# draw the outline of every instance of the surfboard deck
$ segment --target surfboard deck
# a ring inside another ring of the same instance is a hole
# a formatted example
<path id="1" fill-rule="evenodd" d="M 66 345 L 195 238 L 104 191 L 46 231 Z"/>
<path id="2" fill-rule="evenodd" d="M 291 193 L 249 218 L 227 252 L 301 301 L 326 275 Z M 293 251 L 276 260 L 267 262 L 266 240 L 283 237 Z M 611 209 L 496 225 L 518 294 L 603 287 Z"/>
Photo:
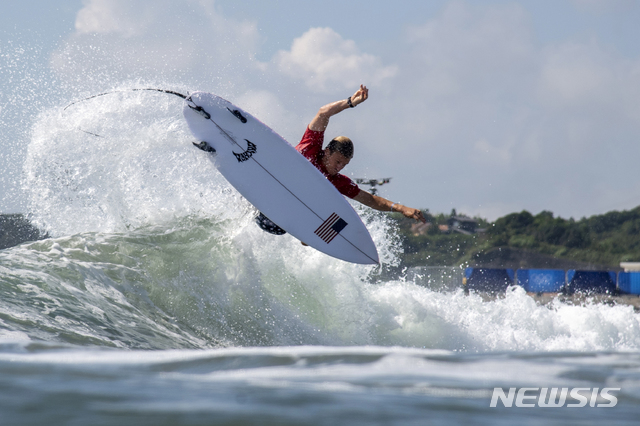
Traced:
<path id="1" fill-rule="evenodd" d="M 375 244 L 359 216 L 345 198 L 314 166 L 283 138 L 250 114 L 222 98 L 210 93 L 196 92 L 186 98 L 183 107 L 183 114 L 193 135 L 200 141 L 206 141 L 217 152 L 209 156 L 221 174 L 252 204 L 272 221 L 299 240 L 328 255 L 350 262 L 362 264 L 377 264 L 379 260 Z"/>

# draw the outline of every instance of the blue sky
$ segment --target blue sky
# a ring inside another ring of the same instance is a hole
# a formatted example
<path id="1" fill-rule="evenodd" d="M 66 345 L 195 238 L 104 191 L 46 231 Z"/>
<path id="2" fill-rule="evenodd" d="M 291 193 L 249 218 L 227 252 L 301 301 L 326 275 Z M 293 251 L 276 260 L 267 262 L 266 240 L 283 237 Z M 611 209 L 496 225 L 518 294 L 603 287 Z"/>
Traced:
<path id="1" fill-rule="evenodd" d="M 85 95 L 141 82 L 215 92 L 255 113 L 294 145 L 321 104 L 350 96 L 361 81 L 370 87 L 371 99 L 357 109 L 334 117 L 327 136 L 346 134 L 356 142 L 356 156 L 345 172 L 353 177 L 394 177 L 380 194 L 392 200 L 437 212 L 457 211 L 492 219 L 524 208 L 534 213 L 547 209 L 563 217 L 580 217 L 639 206 L 640 178 L 636 164 L 640 151 L 640 2 L 628 0 L 444 1 L 297 1 L 165 0 L 133 2 L 122 0 L 9 1 L 0 17 L 0 121 L 5 129 L 0 137 L 0 212 L 24 211 L 19 177 L 34 115 L 39 110 L 58 107 Z"/>

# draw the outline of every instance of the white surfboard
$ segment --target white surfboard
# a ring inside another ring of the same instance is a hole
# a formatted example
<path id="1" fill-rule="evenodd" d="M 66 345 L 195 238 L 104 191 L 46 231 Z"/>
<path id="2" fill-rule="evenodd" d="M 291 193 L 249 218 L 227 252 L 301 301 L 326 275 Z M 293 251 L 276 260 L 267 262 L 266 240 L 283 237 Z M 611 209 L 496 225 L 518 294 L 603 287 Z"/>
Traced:
<path id="1" fill-rule="evenodd" d="M 344 197 L 314 166 L 279 135 L 244 110 L 213 94 L 196 91 L 186 99 L 183 108 L 183 113 L 191 131 L 198 140 L 206 142 L 217 151 L 210 156 L 220 173 L 252 204 L 280 227 L 301 241 L 326 254 L 350 262 L 364 264 L 379 263 L 377 251 L 369 233 L 358 215 Z"/>

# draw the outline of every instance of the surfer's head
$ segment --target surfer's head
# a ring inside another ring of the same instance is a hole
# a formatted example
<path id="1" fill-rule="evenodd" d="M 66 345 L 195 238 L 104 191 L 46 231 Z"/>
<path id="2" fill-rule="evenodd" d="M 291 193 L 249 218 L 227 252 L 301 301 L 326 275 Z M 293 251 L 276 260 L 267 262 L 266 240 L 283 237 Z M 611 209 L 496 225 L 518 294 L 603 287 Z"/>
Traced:
<path id="1" fill-rule="evenodd" d="M 350 161 L 353 156 L 354 149 L 352 141 L 348 138 L 343 136 L 339 136 L 331 140 L 324 150 L 324 155 L 322 161 L 329 175 L 334 175 L 340 172 Z"/>
<path id="2" fill-rule="evenodd" d="M 330 141 L 326 148 L 330 153 L 339 152 L 345 157 L 349 159 L 353 158 L 354 150 L 353 143 L 348 137 L 342 136 L 338 136 Z"/>

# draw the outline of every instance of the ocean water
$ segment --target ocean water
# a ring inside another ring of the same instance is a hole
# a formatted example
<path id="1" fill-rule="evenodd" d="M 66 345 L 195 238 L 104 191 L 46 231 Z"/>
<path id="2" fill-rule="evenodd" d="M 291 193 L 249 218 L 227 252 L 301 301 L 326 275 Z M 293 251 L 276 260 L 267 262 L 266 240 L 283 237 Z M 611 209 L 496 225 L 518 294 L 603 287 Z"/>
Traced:
<path id="1" fill-rule="evenodd" d="M 396 230 L 384 215 L 356 206 L 379 249 L 382 266 L 353 265 L 325 256 L 288 236 L 278 237 L 261 232 L 253 222 L 254 208 L 225 182 L 203 152 L 196 149 L 182 116 L 180 99 L 161 94 L 137 92 L 115 94 L 41 112 L 31 130 L 23 180 L 31 220 L 53 237 L 0 251 L 0 425 L 288 425 L 559 424 L 637 424 L 640 416 L 640 314 L 630 306 L 589 303 L 571 304 L 557 300 L 543 307 L 517 287 L 492 300 L 459 291 L 432 291 L 405 277 L 389 278 L 388 270 L 397 265 L 401 244 Z M 586 401 L 570 396 L 561 407 L 491 405 L 496 389 L 523 393 L 531 403 L 543 389 L 581 389 Z M 615 405 L 601 392 L 607 387 Z"/>

